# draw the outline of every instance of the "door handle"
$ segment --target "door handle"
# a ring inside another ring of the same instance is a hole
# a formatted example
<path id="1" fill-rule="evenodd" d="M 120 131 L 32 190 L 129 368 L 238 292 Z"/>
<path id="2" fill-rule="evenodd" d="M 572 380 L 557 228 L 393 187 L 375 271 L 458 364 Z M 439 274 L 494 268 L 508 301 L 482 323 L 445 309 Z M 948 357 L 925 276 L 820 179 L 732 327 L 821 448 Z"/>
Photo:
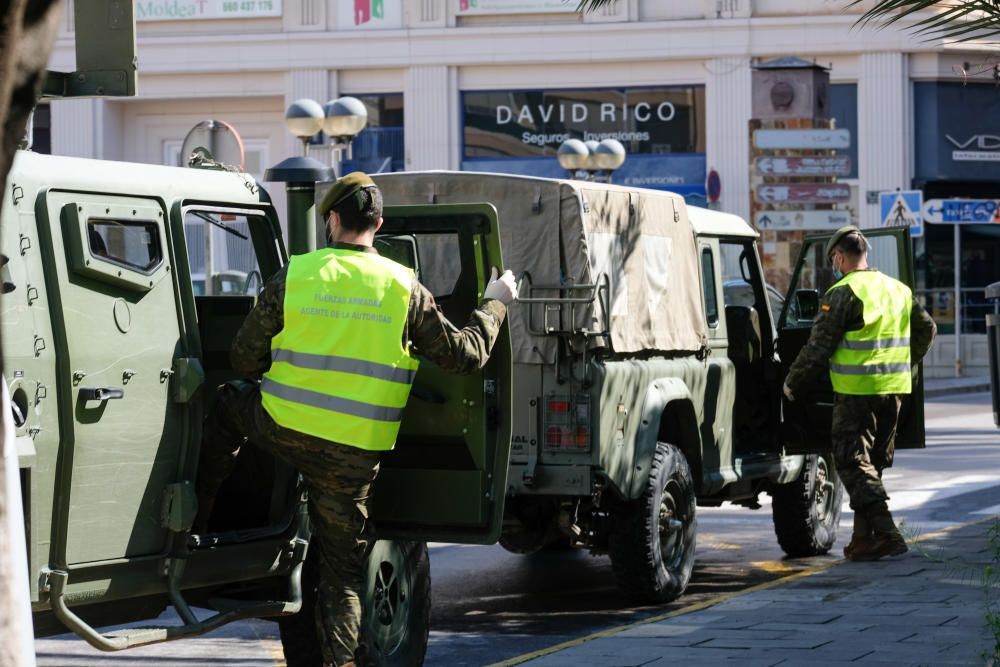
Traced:
<path id="1" fill-rule="evenodd" d="M 92 400 L 101 401 L 117 399 L 122 399 L 124 396 L 124 390 L 119 388 L 105 387 L 97 388 L 80 388 L 79 393 L 79 399 L 86 401 Z"/>

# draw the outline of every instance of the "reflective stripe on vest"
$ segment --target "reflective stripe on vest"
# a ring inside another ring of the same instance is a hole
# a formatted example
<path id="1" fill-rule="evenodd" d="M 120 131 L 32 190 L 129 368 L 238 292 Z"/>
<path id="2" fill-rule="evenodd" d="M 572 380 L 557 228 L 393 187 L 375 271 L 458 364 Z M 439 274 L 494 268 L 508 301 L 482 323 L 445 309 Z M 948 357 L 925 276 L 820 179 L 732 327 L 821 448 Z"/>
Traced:
<path id="1" fill-rule="evenodd" d="M 834 287 L 848 285 L 863 305 L 864 326 L 859 330 L 847 332 L 830 360 L 830 376 L 834 390 L 839 393 L 856 395 L 911 394 L 912 380 L 910 358 L 910 318 L 912 306 L 912 293 L 906 285 L 877 271 L 855 271 L 842 278 Z"/>
<path id="2" fill-rule="evenodd" d="M 271 368 L 265 373 L 261 387 L 263 406 L 275 422 L 284 427 L 327 440 L 370 450 L 393 449 L 418 363 L 402 343 L 413 279 L 412 271 L 374 253 L 337 249 L 325 249 L 293 257 L 288 266 L 283 307 L 284 327 L 272 340 Z"/>

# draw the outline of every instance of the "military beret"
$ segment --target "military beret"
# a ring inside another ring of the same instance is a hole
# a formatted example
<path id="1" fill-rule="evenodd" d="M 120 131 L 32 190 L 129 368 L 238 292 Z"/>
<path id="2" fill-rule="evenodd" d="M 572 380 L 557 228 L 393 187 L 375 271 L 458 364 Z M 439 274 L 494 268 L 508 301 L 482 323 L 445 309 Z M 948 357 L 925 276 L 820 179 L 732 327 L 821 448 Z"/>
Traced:
<path id="1" fill-rule="evenodd" d="M 840 241 L 849 234 L 853 233 L 857 233 L 863 237 L 863 235 L 860 229 L 854 225 L 846 225 L 837 230 L 827 243 L 825 247 L 825 254 L 828 258 L 832 252 Z"/>
<path id="2" fill-rule="evenodd" d="M 326 218 L 330 211 L 339 206 L 357 193 L 366 188 L 375 187 L 374 181 L 365 173 L 358 171 L 347 174 L 336 181 L 326 194 L 321 202 L 319 211 L 322 217 Z M 359 210 L 364 202 L 358 204 Z"/>

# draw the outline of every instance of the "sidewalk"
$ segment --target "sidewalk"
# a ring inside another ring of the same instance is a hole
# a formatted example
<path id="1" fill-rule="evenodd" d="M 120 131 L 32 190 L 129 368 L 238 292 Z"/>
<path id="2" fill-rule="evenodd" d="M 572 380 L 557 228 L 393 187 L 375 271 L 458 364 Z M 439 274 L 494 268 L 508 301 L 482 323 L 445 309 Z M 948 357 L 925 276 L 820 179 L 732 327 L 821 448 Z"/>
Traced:
<path id="1" fill-rule="evenodd" d="M 990 391 L 990 380 L 988 376 L 970 376 L 972 377 L 949 378 L 925 378 L 924 385 L 924 392 L 925 398 L 941 397 L 961 393 L 968 393 Z"/>
<path id="2" fill-rule="evenodd" d="M 987 588 L 983 576 L 985 565 L 999 566 L 996 546 L 989 537 L 996 518 L 923 536 L 903 556 L 872 563 L 838 561 L 820 570 L 793 576 L 728 599 L 712 607 L 656 621 L 643 622 L 610 632 L 521 664 L 537 667 L 640 667 L 677 665 L 702 667 L 733 663 L 742 667 L 807 665 L 814 667 L 855 664 L 940 666 L 963 665 L 991 665 L 995 642 L 984 615 L 988 599 L 1000 606 L 1000 588 Z"/>

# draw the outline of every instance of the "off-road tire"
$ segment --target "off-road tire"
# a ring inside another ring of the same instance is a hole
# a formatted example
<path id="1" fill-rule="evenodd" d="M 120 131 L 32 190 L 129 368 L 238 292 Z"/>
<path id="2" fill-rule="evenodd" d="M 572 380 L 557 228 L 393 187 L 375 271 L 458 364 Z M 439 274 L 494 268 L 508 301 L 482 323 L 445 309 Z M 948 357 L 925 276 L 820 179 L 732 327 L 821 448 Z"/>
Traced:
<path id="1" fill-rule="evenodd" d="M 430 609 L 430 576 L 427 544 L 419 541 L 376 541 L 368 562 L 361 627 L 361 647 L 359 651 L 358 667 L 418 667 L 422 665 L 428 642 Z M 297 615 L 280 618 L 278 624 L 287 667 L 322 667 L 323 663 L 317 633 L 315 610 L 318 580 L 318 550 L 310 549 L 302 573 L 303 607 Z"/>
<path id="2" fill-rule="evenodd" d="M 620 588 L 632 597 L 645 602 L 662 603 L 672 601 L 683 593 L 690 579 L 694 567 L 696 540 L 696 500 L 691 472 L 683 453 L 675 445 L 659 442 L 656 447 L 646 488 L 639 499 L 622 505 L 616 509 L 610 539 L 610 555 L 614 572 Z"/>
<path id="3" fill-rule="evenodd" d="M 809 557 L 827 553 L 836 541 L 844 490 L 829 455 L 814 454 L 806 456 L 802 471 L 797 479 L 785 484 L 777 485 L 771 490 L 773 523 L 780 548 L 790 557 Z"/>

